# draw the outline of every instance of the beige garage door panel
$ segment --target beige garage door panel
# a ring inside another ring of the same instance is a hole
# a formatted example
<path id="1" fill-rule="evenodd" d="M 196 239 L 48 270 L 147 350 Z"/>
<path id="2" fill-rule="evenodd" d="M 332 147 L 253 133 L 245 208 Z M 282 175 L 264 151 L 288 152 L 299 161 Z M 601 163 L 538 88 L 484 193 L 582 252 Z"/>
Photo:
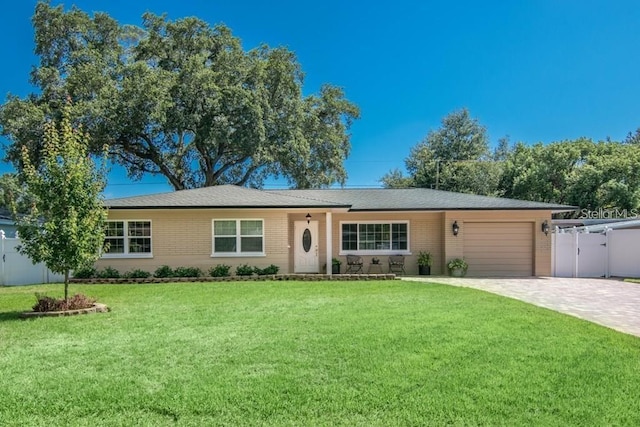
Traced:
<path id="1" fill-rule="evenodd" d="M 533 223 L 464 223 L 464 256 L 469 265 L 468 276 L 531 276 L 533 272 Z"/>

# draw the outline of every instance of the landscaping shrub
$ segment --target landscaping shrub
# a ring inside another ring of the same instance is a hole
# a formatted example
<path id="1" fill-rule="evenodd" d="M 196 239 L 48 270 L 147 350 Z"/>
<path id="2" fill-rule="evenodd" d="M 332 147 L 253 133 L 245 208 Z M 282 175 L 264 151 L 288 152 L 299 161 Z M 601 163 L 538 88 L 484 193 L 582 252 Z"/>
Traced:
<path id="1" fill-rule="evenodd" d="M 86 267 L 78 269 L 73 272 L 73 277 L 79 279 L 85 279 L 96 278 L 98 274 L 97 270 L 92 266 L 90 267 Z"/>
<path id="2" fill-rule="evenodd" d="M 230 271 L 231 267 L 229 265 L 219 264 L 214 267 L 210 268 L 209 272 L 210 276 L 215 277 L 225 277 L 230 276 Z"/>
<path id="3" fill-rule="evenodd" d="M 55 298 L 43 295 L 36 293 L 36 298 L 37 302 L 32 308 L 34 312 L 59 311 L 58 307 L 59 307 L 58 300 Z"/>
<path id="4" fill-rule="evenodd" d="M 63 311 L 70 310 L 74 310 L 92 307 L 96 300 L 83 294 L 77 294 L 69 298 L 69 300 L 59 299 L 36 293 L 36 297 L 37 303 L 32 308 L 34 312 Z"/>
<path id="5" fill-rule="evenodd" d="M 174 272 L 172 268 L 167 265 L 163 265 L 163 266 L 157 268 L 154 273 L 154 277 L 159 278 L 167 278 L 174 277 Z"/>
<path id="6" fill-rule="evenodd" d="M 174 271 L 174 277 L 198 277 L 202 276 L 202 272 L 200 268 L 196 267 L 177 267 Z"/>
<path id="7" fill-rule="evenodd" d="M 151 276 L 151 273 L 140 269 L 134 269 L 133 271 L 127 272 L 123 275 L 126 278 L 130 278 L 134 279 L 139 278 L 147 278 Z"/>
<path id="8" fill-rule="evenodd" d="M 97 277 L 106 279 L 113 278 L 120 278 L 121 276 L 118 270 L 114 269 L 110 265 L 103 270 L 98 272 Z"/>
<path id="9" fill-rule="evenodd" d="M 273 264 L 272 264 L 263 269 L 257 268 L 256 266 L 254 270 L 256 274 L 261 275 L 273 275 L 278 273 L 279 269 L 279 267 Z"/>
<path id="10" fill-rule="evenodd" d="M 235 271 L 237 276 L 251 276 L 254 272 L 254 268 L 246 264 L 244 264 L 236 267 L 236 271 Z"/>

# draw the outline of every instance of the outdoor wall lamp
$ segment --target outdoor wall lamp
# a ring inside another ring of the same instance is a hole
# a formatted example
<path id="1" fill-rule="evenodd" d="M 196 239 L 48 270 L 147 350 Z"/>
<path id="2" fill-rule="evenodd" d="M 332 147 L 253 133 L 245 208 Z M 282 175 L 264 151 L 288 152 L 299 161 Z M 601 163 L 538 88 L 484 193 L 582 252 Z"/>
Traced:
<path id="1" fill-rule="evenodd" d="M 458 221 L 454 221 L 453 225 L 452 226 L 452 232 L 454 236 L 457 236 L 459 232 L 460 228 L 457 222 Z"/>
<path id="2" fill-rule="evenodd" d="M 544 232 L 545 235 L 548 235 L 550 228 L 549 224 L 547 220 L 545 220 L 541 225 L 541 231 Z"/>
<path id="3" fill-rule="evenodd" d="M 311 213 L 307 213 L 307 215 L 305 217 L 307 221 L 308 225 L 310 223 L 310 219 L 313 217 L 309 214 Z"/>

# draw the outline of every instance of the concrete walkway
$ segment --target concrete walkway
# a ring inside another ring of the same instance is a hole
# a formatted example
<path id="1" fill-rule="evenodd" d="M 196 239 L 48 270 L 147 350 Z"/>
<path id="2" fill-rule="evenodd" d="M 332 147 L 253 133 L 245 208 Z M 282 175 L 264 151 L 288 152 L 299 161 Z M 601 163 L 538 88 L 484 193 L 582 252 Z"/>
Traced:
<path id="1" fill-rule="evenodd" d="M 640 284 L 630 283 L 612 279 L 558 278 L 552 277 L 534 278 L 463 278 L 420 276 L 422 277 L 402 277 L 403 280 L 421 281 L 473 288 L 509 297 L 587 320 L 622 332 L 640 337 Z"/>

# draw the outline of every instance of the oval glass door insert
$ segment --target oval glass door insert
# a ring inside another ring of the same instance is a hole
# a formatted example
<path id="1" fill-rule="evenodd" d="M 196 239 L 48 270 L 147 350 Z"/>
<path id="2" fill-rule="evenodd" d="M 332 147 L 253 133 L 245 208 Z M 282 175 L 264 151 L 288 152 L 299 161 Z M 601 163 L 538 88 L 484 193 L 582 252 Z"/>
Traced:
<path id="1" fill-rule="evenodd" d="M 312 241 L 311 233 L 309 229 L 308 228 L 304 230 L 302 237 L 302 242 L 303 248 L 305 252 L 309 252 L 311 247 Z"/>

